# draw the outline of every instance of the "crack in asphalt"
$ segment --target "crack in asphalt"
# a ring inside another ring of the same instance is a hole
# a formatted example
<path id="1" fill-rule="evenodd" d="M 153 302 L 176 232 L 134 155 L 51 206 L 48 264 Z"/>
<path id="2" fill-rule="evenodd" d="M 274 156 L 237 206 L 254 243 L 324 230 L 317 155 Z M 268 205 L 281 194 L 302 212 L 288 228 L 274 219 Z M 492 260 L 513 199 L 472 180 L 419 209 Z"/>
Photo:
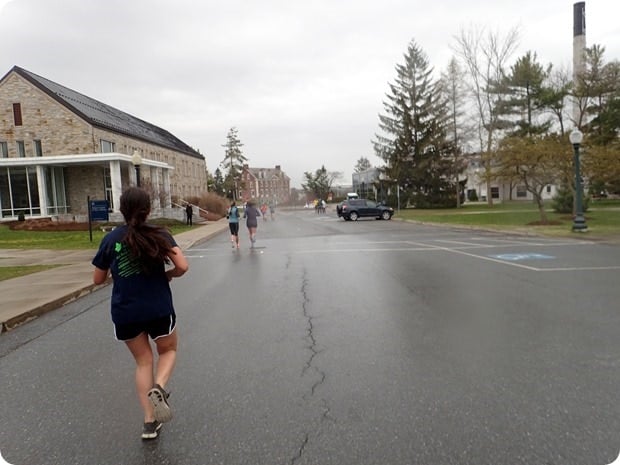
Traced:
<path id="1" fill-rule="evenodd" d="M 297 460 L 301 459 L 302 456 L 305 448 L 309 441 L 309 436 L 307 433 L 305 436 L 302 444 L 298 451 L 297 455 L 292 458 L 290 463 L 293 465 Z"/>
<path id="2" fill-rule="evenodd" d="M 310 352 L 310 356 L 303 367 L 301 375 L 302 377 L 306 375 L 308 371 L 312 370 L 319 375 L 319 379 L 311 386 L 311 395 L 314 395 L 316 390 L 326 379 L 326 374 L 317 367 L 314 363 L 315 358 L 320 352 L 317 348 L 317 342 L 315 336 L 314 317 L 309 312 L 309 308 L 310 300 L 307 289 L 308 285 L 308 280 L 305 269 L 304 271 L 301 290 L 303 298 L 302 307 L 303 315 L 307 322 L 306 339 L 309 343 L 307 348 Z"/>
<path id="3" fill-rule="evenodd" d="M 315 363 L 315 359 L 321 352 L 317 347 L 317 341 L 315 335 L 314 317 L 310 313 L 309 309 L 311 300 L 310 301 L 308 287 L 309 283 L 307 272 L 304 268 L 302 279 L 301 291 L 302 297 L 302 314 L 307 323 L 305 340 L 309 343 L 305 346 L 310 354 L 302 369 L 301 374 L 302 378 L 311 372 L 318 375 L 318 379 L 312 385 L 309 393 L 303 396 L 304 401 L 308 401 L 315 395 L 316 391 L 326 380 L 326 373 L 317 367 Z M 295 464 L 303 455 L 304 451 L 310 440 L 310 434 L 306 432 L 302 442 L 296 454 L 291 460 L 291 465 Z M 333 420 L 328 416 L 331 410 L 326 399 L 322 398 L 323 411 L 320 417 L 320 421 L 329 420 Z"/>

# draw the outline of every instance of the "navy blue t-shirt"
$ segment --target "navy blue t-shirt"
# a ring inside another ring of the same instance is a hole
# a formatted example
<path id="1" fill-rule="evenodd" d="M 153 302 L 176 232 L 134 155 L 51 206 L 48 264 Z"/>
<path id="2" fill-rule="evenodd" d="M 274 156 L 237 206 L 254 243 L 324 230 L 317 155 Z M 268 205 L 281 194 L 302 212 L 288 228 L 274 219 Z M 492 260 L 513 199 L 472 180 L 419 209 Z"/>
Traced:
<path id="1" fill-rule="evenodd" d="M 163 262 L 154 266 L 147 274 L 143 271 L 140 265 L 132 256 L 128 247 L 123 242 L 128 229 L 127 224 L 114 229 L 102 239 L 99 249 L 91 263 L 96 267 L 103 270 L 110 269 L 113 279 L 113 286 L 111 302 L 112 321 L 116 324 L 123 324 L 146 321 L 174 314 L 171 290 L 165 272 L 165 266 Z M 167 231 L 161 231 L 173 247 L 178 246 L 172 237 Z"/>

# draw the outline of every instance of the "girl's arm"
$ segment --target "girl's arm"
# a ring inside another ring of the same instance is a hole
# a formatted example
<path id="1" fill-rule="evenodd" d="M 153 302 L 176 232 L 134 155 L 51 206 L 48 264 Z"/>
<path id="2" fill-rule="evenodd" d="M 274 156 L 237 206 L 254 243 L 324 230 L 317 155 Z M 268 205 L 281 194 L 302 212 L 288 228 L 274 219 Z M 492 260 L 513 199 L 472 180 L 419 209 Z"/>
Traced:
<path id="1" fill-rule="evenodd" d="M 175 246 L 168 255 L 174 266 L 174 267 L 166 271 L 166 274 L 169 280 L 176 277 L 180 277 L 188 271 L 189 267 L 188 261 L 178 246 Z"/>
<path id="2" fill-rule="evenodd" d="M 107 279 L 109 272 L 109 270 L 105 270 L 95 267 L 95 269 L 93 275 L 93 283 L 96 284 L 103 284 Z"/>

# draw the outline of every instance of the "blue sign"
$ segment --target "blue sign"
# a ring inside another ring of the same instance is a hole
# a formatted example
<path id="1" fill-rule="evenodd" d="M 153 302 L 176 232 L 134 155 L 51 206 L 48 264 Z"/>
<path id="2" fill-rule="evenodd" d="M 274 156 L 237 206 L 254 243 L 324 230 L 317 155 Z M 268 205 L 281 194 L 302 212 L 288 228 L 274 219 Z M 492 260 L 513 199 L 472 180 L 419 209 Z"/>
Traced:
<path id="1" fill-rule="evenodd" d="M 491 255 L 490 257 L 502 260 L 512 261 L 529 260 L 539 260 L 554 259 L 555 257 L 547 255 L 535 253 L 514 253 L 510 254 Z"/>
<path id="2" fill-rule="evenodd" d="M 109 204 L 107 200 L 90 200 L 90 219 L 93 221 L 109 221 L 109 215 L 108 211 L 109 207 Z"/>

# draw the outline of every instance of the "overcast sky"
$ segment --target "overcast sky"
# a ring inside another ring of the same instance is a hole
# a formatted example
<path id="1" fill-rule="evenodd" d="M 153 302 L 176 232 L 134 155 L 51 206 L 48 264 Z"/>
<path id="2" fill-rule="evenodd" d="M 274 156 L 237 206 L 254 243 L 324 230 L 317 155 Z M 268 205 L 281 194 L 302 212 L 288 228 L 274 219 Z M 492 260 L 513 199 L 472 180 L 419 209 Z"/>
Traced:
<path id="1" fill-rule="evenodd" d="M 531 49 L 537 53 L 540 62 L 570 68 L 572 57 L 572 0 L 318 0 L 0 0 L 0 77 L 16 65 L 166 129 L 205 155 L 209 172 L 213 172 L 224 158 L 224 145 L 229 128 L 236 126 L 251 167 L 282 167 L 297 188 L 302 182 L 304 171 L 313 171 L 322 166 L 345 175 L 337 184 L 350 184 L 354 165 L 364 155 L 376 166 L 382 162 L 374 156 L 371 142 L 378 127 L 378 114 L 383 112 L 382 102 L 409 43 L 413 38 L 425 52 L 437 72 L 444 70 L 452 55 L 455 34 L 474 25 L 500 31 L 519 26 L 522 40 L 514 59 Z M 607 48 L 607 60 L 620 59 L 619 0 L 586 0 L 587 45 L 602 44 Z"/>

